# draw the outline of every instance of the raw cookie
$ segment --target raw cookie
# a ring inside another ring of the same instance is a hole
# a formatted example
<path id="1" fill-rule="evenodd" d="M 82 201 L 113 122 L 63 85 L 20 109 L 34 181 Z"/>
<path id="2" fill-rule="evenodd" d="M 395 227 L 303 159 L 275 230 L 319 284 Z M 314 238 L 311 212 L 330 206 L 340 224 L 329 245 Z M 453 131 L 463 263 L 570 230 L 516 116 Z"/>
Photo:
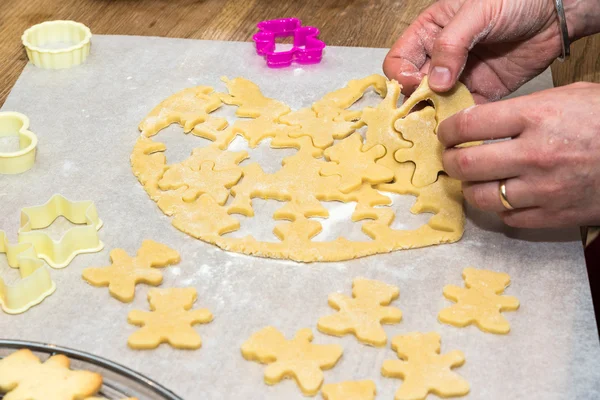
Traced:
<path id="1" fill-rule="evenodd" d="M 165 245 L 149 240 L 144 240 L 135 258 L 130 257 L 123 249 L 115 249 L 110 252 L 111 265 L 106 267 L 84 269 L 82 276 L 86 281 L 95 286 L 108 286 L 111 295 L 122 302 L 131 302 L 135 294 L 135 287 L 138 282 L 156 286 L 162 283 L 163 277 L 161 272 L 154 268 L 163 267 L 180 262 L 180 258 L 178 252 Z"/>
<path id="2" fill-rule="evenodd" d="M 128 340 L 128 345 L 134 349 L 154 349 L 162 343 L 168 343 L 175 348 L 186 349 L 197 349 L 201 347 L 201 339 L 197 332 L 191 326 L 195 324 L 212 322 L 213 317 L 210 311 L 206 309 L 190 310 L 197 297 L 197 292 L 195 288 L 170 288 L 168 289 L 150 289 L 148 295 L 151 312 L 136 310 L 131 311 L 128 316 L 128 323 L 143 327 L 131 335 Z"/>
<path id="3" fill-rule="evenodd" d="M 378 281 L 358 278 L 353 281 L 352 299 L 340 293 L 334 293 L 330 295 L 328 301 L 330 306 L 339 311 L 338 313 L 320 318 L 317 326 L 319 331 L 331 335 L 342 336 L 352 332 L 362 343 L 375 346 L 385 346 L 388 337 L 380 324 L 384 323 L 388 324 L 401 322 L 402 314 L 399 309 L 387 306 L 399 296 L 399 288 Z"/>
<path id="4" fill-rule="evenodd" d="M 294 112 L 282 102 L 266 97 L 254 83 L 242 78 L 230 79 L 224 78 L 229 94 L 214 93 L 211 88 L 201 87 L 177 93 L 157 107 L 141 125 L 142 134 L 136 144 L 131 157 L 133 171 L 149 195 L 165 214 L 173 217 L 172 222 L 177 229 L 227 250 L 273 258 L 285 258 L 304 262 L 345 260 L 382 252 L 454 242 L 460 239 L 465 228 L 460 183 L 440 173 L 439 151 L 425 152 L 429 161 L 410 155 L 411 161 L 398 162 L 393 154 L 414 144 L 393 128 L 396 122 L 411 138 L 412 120 L 440 122 L 457 111 L 472 104 L 470 93 L 461 83 L 448 94 L 436 94 L 429 89 L 425 78 L 415 93 L 401 106 L 397 107 L 400 90 L 398 83 L 377 75 L 350 81 L 347 86 L 325 95 L 309 107 Z M 350 241 L 342 236 L 326 242 L 312 240 L 322 229 L 322 223 L 313 217 L 328 218 L 323 201 L 357 202 L 351 221 L 363 221 L 362 229 L 372 240 Z M 196 149 L 189 160 L 169 166 L 164 153 L 166 147 L 150 138 L 169 122 L 179 122 L 187 133 L 194 123 L 193 134 L 215 141 L 208 150 Z M 275 225 L 274 232 L 280 241 L 258 241 L 250 235 L 243 237 L 223 236 L 241 227 L 235 214 L 253 217 L 252 201 L 254 197 L 286 203 L 272 216 L 276 220 L 286 220 Z M 275 173 L 265 173 L 257 163 L 238 165 L 247 156 L 228 151 L 227 147 L 237 135 L 243 136 L 251 147 L 270 137 L 272 149 L 285 148 L 299 149 L 296 154 L 283 160 L 283 167 Z M 398 230 L 390 228 L 396 216 L 389 198 L 378 191 L 412 195 L 418 198 L 410 212 L 434 214 L 426 224 L 414 230 Z M 375 107 L 353 110 L 347 109 L 370 88 L 385 98 Z M 238 107 L 236 115 L 242 117 L 229 126 L 223 118 L 207 115 L 211 109 L 219 108 L 221 102 Z M 435 106 L 435 119 L 427 116 L 432 110 L 409 113 L 416 103 L 430 98 Z M 216 158 L 229 153 L 228 166 L 217 168 Z M 361 126 L 366 128 L 364 145 L 360 146 L 360 135 L 352 133 Z M 345 152 L 351 153 L 361 163 L 351 162 Z M 334 161 L 328 162 L 321 158 L 324 152 Z M 418 188 L 423 182 L 433 182 Z"/>
<path id="5" fill-rule="evenodd" d="M 361 381 L 349 381 L 333 384 L 329 384 L 323 385 L 322 394 L 324 400 L 375 400 L 376 391 L 376 387 L 374 382 L 370 380 L 365 380 Z"/>
<path id="6" fill-rule="evenodd" d="M 102 385 L 102 378 L 99 374 L 87 371 L 75 371 L 70 369 L 70 361 L 65 355 L 56 355 L 49 358 L 43 363 L 29 349 L 22 349 L 11 354 L 0 361 L 0 393 L 5 393 L 3 400 L 76 400 L 96 394 Z"/>
<path id="7" fill-rule="evenodd" d="M 471 324 L 475 324 L 481 330 L 492 333 L 505 334 L 510 331 L 510 325 L 500 311 L 513 311 L 519 309 L 519 301 L 513 296 L 500 296 L 510 283 L 510 278 L 509 274 L 471 268 L 470 267 L 463 270 L 466 289 L 452 285 L 446 285 L 443 289 L 444 296 L 456 304 L 439 312 L 438 319 L 442 322 L 460 327 L 464 327 Z"/>
<path id="8" fill-rule="evenodd" d="M 243 357 L 248 360 L 269 364 L 265 370 L 265 382 L 270 385 L 276 384 L 284 378 L 293 377 L 305 395 L 313 396 L 319 391 L 324 379 L 322 370 L 332 369 L 342 355 L 343 349 L 338 345 L 316 345 L 311 343 L 314 337 L 310 328 L 300 329 L 292 340 L 288 340 L 274 327 L 268 326 L 255 333 L 243 344 L 241 349 Z"/>
<path id="9" fill-rule="evenodd" d="M 383 376 L 403 379 L 403 383 L 395 394 L 395 400 L 416 400 L 425 399 L 430 392 L 442 397 L 465 396 L 470 390 L 469 383 L 450 369 L 463 365 L 465 361 L 462 351 L 453 351 L 440 356 L 440 335 L 433 332 L 427 334 L 417 333 L 396 336 L 392 340 L 392 349 L 396 351 L 398 356 L 402 360 L 385 360 L 382 369 Z"/>

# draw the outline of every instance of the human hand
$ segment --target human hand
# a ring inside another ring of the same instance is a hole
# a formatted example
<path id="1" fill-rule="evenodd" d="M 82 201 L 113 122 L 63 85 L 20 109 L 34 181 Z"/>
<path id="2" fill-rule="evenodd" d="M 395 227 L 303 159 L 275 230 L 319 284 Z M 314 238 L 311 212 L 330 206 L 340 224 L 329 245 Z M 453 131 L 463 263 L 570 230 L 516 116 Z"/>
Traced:
<path id="1" fill-rule="evenodd" d="M 600 225 L 600 84 L 586 83 L 578 83 L 548 90 L 529 95 L 488 104 L 473 106 L 443 121 L 438 128 L 438 138 L 447 149 L 443 152 L 443 162 L 445 170 L 451 177 L 462 180 L 464 195 L 467 201 L 476 207 L 488 211 L 497 212 L 507 225 L 518 227 L 557 227 L 583 225 Z M 508 201 L 515 209 L 509 212 L 500 201 L 498 180 L 506 178 L 506 190 Z M 502 138 L 513 138 L 473 147 L 455 148 L 459 144 L 473 141 Z"/>
<path id="2" fill-rule="evenodd" d="M 460 77 L 472 93 L 477 103 L 497 100 L 512 92 L 548 67 L 561 52 L 561 43 L 556 11 L 552 0 L 440 0 L 424 11 L 407 29 L 390 50 L 384 62 L 383 69 L 388 78 L 395 79 L 403 85 L 403 93 L 408 96 L 418 85 L 424 75 L 428 73 L 430 87 L 437 92 L 448 91 Z M 595 0 L 564 0 L 570 36 L 573 40 L 600 29 L 600 8 Z"/>

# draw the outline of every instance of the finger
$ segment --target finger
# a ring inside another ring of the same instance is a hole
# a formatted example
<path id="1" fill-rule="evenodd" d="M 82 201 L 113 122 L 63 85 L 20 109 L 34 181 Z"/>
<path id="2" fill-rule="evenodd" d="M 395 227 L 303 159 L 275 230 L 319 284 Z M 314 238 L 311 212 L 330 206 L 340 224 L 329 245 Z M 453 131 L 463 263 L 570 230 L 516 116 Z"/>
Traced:
<path id="1" fill-rule="evenodd" d="M 438 138 L 443 145 L 448 148 L 456 146 L 460 144 L 474 141 L 499 139 L 503 138 L 516 137 L 524 130 L 526 125 L 519 108 L 518 100 L 506 100 L 499 102 L 479 105 L 468 108 L 451 116 L 440 123 L 438 130 Z"/>
<path id="2" fill-rule="evenodd" d="M 411 25 L 388 52 L 383 64 L 383 69 L 386 76 L 390 79 L 395 79 L 401 84 L 403 88 L 402 92 L 406 95 L 410 95 L 420 83 L 425 74 L 421 70 L 427 59 L 426 51 L 416 30 Z"/>
<path id="3" fill-rule="evenodd" d="M 468 203 L 481 210 L 493 212 L 503 212 L 508 210 L 502 203 L 500 199 L 500 189 L 498 181 L 490 181 L 488 182 L 463 182 L 463 194 Z M 511 206 L 516 209 L 528 208 L 538 205 L 537 199 L 530 190 L 530 185 L 518 178 L 513 178 L 506 181 L 505 185 L 507 198 Z"/>
<path id="4" fill-rule="evenodd" d="M 429 73 L 429 86 L 435 91 L 444 92 L 450 90 L 458 79 L 466 63 L 469 52 L 476 43 L 485 37 L 493 25 L 493 21 L 489 20 L 491 13 L 485 11 L 487 7 L 482 1 L 465 1 L 453 19 L 444 28 L 435 40 L 431 57 L 432 61 Z"/>
<path id="5" fill-rule="evenodd" d="M 498 214 L 505 224 L 513 227 L 522 228 L 557 228 L 580 225 L 581 220 L 576 217 L 574 213 L 570 211 L 556 212 L 549 212 L 549 211 L 539 207 L 533 207 L 535 208 L 517 209 L 510 211 L 503 211 Z"/>
<path id="6" fill-rule="evenodd" d="M 444 170 L 450 177 L 464 181 L 489 181 L 514 177 L 521 175 L 526 168 L 526 164 L 520 142 L 516 140 L 510 140 L 469 147 L 447 149 L 443 152 L 442 159 Z"/>

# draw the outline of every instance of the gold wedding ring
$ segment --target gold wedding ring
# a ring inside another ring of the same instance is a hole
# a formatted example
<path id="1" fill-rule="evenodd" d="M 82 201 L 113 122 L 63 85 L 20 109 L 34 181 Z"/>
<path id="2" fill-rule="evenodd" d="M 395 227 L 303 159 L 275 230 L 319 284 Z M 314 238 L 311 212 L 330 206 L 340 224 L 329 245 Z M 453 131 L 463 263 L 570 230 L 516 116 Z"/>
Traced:
<path id="1" fill-rule="evenodd" d="M 507 198 L 506 183 L 506 179 L 503 179 L 499 181 L 499 189 L 500 199 L 503 206 L 508 210 L 514 210 L 514 208 L 510 203 Z"/>

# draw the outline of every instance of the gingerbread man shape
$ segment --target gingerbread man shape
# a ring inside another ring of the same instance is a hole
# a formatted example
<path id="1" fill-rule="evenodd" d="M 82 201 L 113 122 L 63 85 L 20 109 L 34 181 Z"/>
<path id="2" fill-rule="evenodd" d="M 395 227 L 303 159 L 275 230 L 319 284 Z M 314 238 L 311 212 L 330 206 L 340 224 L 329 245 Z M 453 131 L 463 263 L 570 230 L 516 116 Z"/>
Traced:
<path id="1" fill-rule="evenodd" d="M 165 342 L 176 348 L 185 349 L 197 349 L 201 347 L 202 342 L 198 333 L 191 326 L 195 324 L 212 322 L 213 317 L 210 311 L 205 309 L 190 310 L 197 297 L 197 292 L 195 288 L 170 288 L 166 289 L 151 289 L 148 293 L 148 300 L 150 304 L 151 312 L 136 310 L 131 311 L 128 316 L 128 323 L 143 327 L 131 335 L 128 340 L 128 345 L 135 349 L 152 349 Z"/>
<path id="2" fill-rule="evenodd" d="M 399 296 L 399 288 L 378 281 L 358 278 L 353 281 L 353 298 L 338 293 L 330 294 L 328 301 L 330 306 L 340 312 L 320 318 L 317 326 L 320 332 L 332 335 L 340 336 L 350 333 L 354 333 L 358 340 L 366 344 L 376 346 L 384 346 L 387 341 L 387 335 L 380 324 L 384 323 L 388 324 L 401 322 L 402 314 L 400 310 L 394 307 L 387 307 L 391 302 Z"/>
<path id="3" fill-rule="evenodd" d="M 513 311 L 519 308 L 519 302 L 517 298 L 510 296 L 500 296 L 510 283 L 510 278 L 509 274 L 477 269 L 469 267 L 463 270 L 463 277 L 465 281 L 466 288 L 462 288 L 452 285 L 446 285 L 443 289 L 444 296 L 457 304 L 444 309 L 439 313 L 438 318 L 441 322 L 460 327 L 474 324 L 483 331 L 500 334 L 507 334 L 510 330 L 510 325 L 500 311 Z"/>
<path id="4" fill-rule="evenodd" d="M 115 249 L 110 252 L 111 266 L 99 268 L 88 268 L 84 269 L 82 276 L 86 281 L 95 286 L 108 286 L 111 295 L 122 302 L 131 302 L 134 297 L 136 284 L 141 282 L 155 286 L 161 284 L 163 279 L 162 273 L 152 267 L 164 267 L 179 262 L 180 258 L 178 252 L 165 245 L 149 240 L 144 240 L 141 247 L 138 251 L 136 257 L 131 257 L 122 249 Z"/>
<path id="5" fill-rule="evenodd" d="M 87 371 L 74 371 L 70 369 L 70 361 L 65 355 L 56 355 L 51 357 L 43 363 L 27 348 L 13 353 L 0 361 L 0 393 L 5 393 L 3 400 L 74 400 L 88 397 L 97 393 L 102 384 L 102 378 L 99 374 Z"/>
<path id="6" fill-rule="evenodd" d="M 388 377 L 399 378 L 404 381 L 395 394 L 395 400 L 418 400 L 425 399 L 430 392 L 442 397 L 461 396 L 467 394 L 470 389 L 469 383 L 450 369 L 462 365 L 465 361 L 464 354 L 460 351 L 454 351 L 440 356 L 440 335 L 434 332 L 425 334 L 419 333 L 413 333 L 397 336 L 392 339 L 392 349 L 396 351 L 398 356 L 402 360 L 385 360 L 382 369 L 382 375 Z"/>
<path id="7" fill-rule="evenodd" d="M 276 384 L 286 377 L 293 377 L 305 395 L 313 396 L 319 391 L 324 379 L 322 370 L 332 369 L 342 355 L 343 349 L 338 345 L 316 345 L 311 343 L 313 336 L 310 328 L 300 329 L 292 340 L 287 340 L 276 328 L 269 326 L 253 334 L 243 345 L 241 351 L 245 359 L 269 364 L 265 370 L 265 382 L 270 385 Z"/>

